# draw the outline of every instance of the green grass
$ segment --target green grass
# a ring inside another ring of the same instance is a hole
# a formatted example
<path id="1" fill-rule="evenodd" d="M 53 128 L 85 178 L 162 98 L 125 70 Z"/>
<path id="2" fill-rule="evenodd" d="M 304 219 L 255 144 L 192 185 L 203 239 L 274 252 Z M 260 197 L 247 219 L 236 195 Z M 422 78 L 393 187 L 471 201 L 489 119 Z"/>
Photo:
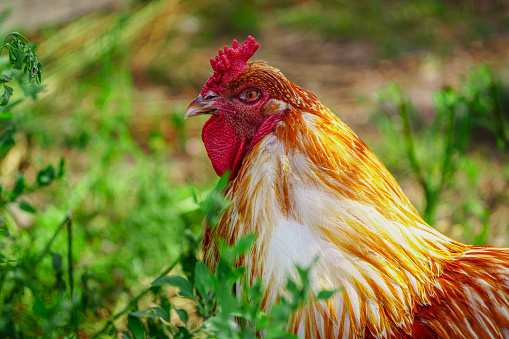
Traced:
<path id="1" fill-rule="evenodd" d="M 461 240 L 468 243 L 483 244 L 487 242 L 490 229 L 490 214 L 497 206 L 484 199 L 482 190 L 483 180 L 481 167 L 488 162 L 504 170 L 490 174 L 507 181 L 505 173 L 509 167 L 506 163 L 506 145 L 509 140 L 509 92 L 507 86 L 502 83 L 486 65 L 480 65 L 463 78 L 459 87 L 455 89 L 450 88 L 434 93 L 435 112 L 433 120 L 427 124 L 422 121 L 422 115 L 397 85 L 393 84 L 376 96 L 378 108 L 372 118 L 386 139 L 382 148 L 376 150 L 386 165 L 397 174 L 403 171 L 410 172 L 420 188 L 423 197 L 419 206 L 423 217 L 430 225 L 434 225 L 441 219 L 449 219 L 449 223 L 462 226 L 463 230 Z M 438 211 L 441 207 L 450 209 L 444 211 Z M 498 223 L 497 228 L 506 226 Z M 453 202 L 446 202 L 453 197 Z"/>

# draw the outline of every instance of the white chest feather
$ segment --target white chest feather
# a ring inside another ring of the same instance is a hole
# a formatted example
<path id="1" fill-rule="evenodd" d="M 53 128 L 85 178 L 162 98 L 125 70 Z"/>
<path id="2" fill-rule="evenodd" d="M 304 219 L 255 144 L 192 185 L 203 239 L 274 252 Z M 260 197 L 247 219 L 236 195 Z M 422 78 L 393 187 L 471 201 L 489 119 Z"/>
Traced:
<path id="1" fill-rule="evenodd" d="M 319 257 L 320 253 L 320 246 L 319 242 L 311 232 L 307 226 L 299 224 L 292 220 L 286 220 L 276 227 L 272 233 L 269 244 L 268 251 L 266 269 L 264 273 L 264 278 L 268 278 L 269 274 L 278 274 L 287 275 L 292 273 L 297 265 L 304 267 L 310 266 L 315 258 Z"/>
<path id="2" fill-rule="evenodd" d="M 253 150 L 238 176 L 244 179 L 236 183 L 232 205 L 228 215 L 228 232 L 242 234 L 253 232 L 258 235 L 254 248 L 246 257 L 245 263 L 250 281 L 261 277 L 266 290 L 266 300 L 268 305 L 275 303 L 280 295 L 286 295 L 285 287 L 288 278 L 297 279 L 296 266 L 307 267 L 314 265 L 310 275 L 311 289 L 314 294 L 322 290 L 340 289 L 330 301 L 311 304 L 309 311 L 317 322 L 318 331 L 325 331 L 323 318 L 334 322 L 334 331 L 341 329 L 344 338 L 363 335 L 367 322 L 372 334 L 380 338 L 390 336 L 394 325 L 407 330 L 411 327 L 414 296 L 424 291 L 425 278 L 432 275 L 437 270 L 429 258 L 434 253 L 427 253 L 427 244 L 431 243 L 439 249 L 450 241 L 418 221 L 402 200 L 397 206 L 407 218 L 405 224 L 382 213 L 376 208 L 377 204 L 362 196 L 357 199 L 352 198 L 352 187 L 369 187 L 369 180 L 360 175 L 351 177 L 332 175 L 342 168 L 338 165 L 333 168 L 326 168 L 310 161 L 310 157 L 296 147 L 286 148 L 284 140 L 269 133 Z M 305 113 L 303 118 L 311 131 L 315 126 Z M 422 302 L 426 302 L 427 293 L 423 293 Z"/>

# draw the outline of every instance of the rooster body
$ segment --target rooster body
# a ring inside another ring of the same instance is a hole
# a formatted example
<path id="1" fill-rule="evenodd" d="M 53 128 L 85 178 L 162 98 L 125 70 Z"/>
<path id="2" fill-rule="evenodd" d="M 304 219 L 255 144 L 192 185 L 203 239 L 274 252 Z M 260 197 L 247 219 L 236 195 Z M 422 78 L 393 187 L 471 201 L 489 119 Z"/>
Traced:
<path id="1" fill-rule="evenodd" d="M 509 338 L 509 249 L 465 245 L 451 240 L 427 225 L 406 197 L 393 177 L 367 146 L 311 93 L 290 82 L 281 72 L 261 62 L 246 63 L 258 48 L 251 36 L 241 47 L 235 41 L 232 49 L 225 48 L 212 62 L 214 72 L 199 96 L 188 108 L 186 117 L 201 114 L 212 114 L 203 129 L 202 136 L 207 152 L 218 175 L 230 172 L 230 181 L 225 193 L 229 202 L 214 228 L 206 227 L 203 241 L 204 261 L 213 270 L 218 260 L 218 240 L 222 239 L 231 244 L 244 235 L 251 233 L 258 234 L 254 246 L 242 259 L 250 283 L 261 277 L 265 290 L 264 307 L 275 303 L 279 296 L 287 295 L 284 288 L 288 276 L 295 275 L 295 265 L 308 266 L 318 257 L 311 274 L 312 294 L 324 289 L 341 289 L 331 299 L 308 304 L 294 314 L 287 328 L 302 338 Z"/>

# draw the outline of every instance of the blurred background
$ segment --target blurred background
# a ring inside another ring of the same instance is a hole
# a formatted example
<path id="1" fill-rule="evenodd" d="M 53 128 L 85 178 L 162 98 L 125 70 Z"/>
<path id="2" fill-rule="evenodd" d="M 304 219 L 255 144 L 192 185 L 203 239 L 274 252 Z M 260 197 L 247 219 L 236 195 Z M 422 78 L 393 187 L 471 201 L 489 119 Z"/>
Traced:
<path id="1" fill-rule="evenodd" d="M 240 1 L 180 0 L 91 0 L 79 2 L 68 0 L 3 0 L 0 4 L 0 24 L 2 36 L 17 30 L 35 45 L 43 68 L 41 89 L 30 92 L 15 86 L 13 97 L 26 98 L 11 108 L 13 120 L 0 120 L 2 132 L 11 124 L 16 126 L 15 144 L 2 154 L 0 182 L 5 191 L 12 190 L 21 174 L 29 184 L 36 181 L 40 170 L 65 158 L 65 175 L 47 187 L 28 192 L 19 200 L 5 204 L 1 210 L 0 261 L 0 333 L 7 337 L 62 337 L 70 334 L 69 310 L 79 310 L 72 320 L 76 337 L 91 338 L 109 318 L 149 285 L 156 274 L 197 243 L 204 214 L 193 197 L 193 191 L 201 201 L 218 182 L 199 136 L 206 116 L 183 121 L 183 113 L 211 74 L 209 60 L 220 48 L 252 35 L 261 46 L 254 58 L 279 68 L 291 81 L 313 92 L 374 150 L 402 186 L 406 194 L 431 225 L 451 237 L 464 242 L 509 247 L 509 155 L 507 150 L 509 103 L 509 2 L 502 0 L 420 0 L 410 1 L 388 0 L 271 0 Z M 70 265 L 66 259 L 70 236 L 56 232 L 68 214 L 72 212 L 72 261 L 76 299 L 56 298 L 71 282 L 62 274 Z M 405 136 L 405 120 L 412 125 L 413 144 Z M 125 318 L 119 317 L 115 324 L 120 332 L 125 326 Z M 8 64 L 7 51 L 2 52 L 0 63 Z M 412 165 L 412 151 L 419 165 Z"/>

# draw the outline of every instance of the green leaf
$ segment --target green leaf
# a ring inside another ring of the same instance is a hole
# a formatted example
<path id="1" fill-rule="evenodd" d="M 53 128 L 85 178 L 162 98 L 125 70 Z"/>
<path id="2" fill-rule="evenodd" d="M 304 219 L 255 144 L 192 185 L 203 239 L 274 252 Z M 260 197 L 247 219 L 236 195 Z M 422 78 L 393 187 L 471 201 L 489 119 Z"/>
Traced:
<path id="1" fill-rule="evenodd" d="M 219 261 L 216 268 L 215 276 L 217 280 L 218 283 L 223 284 L 231 280 L 234 281 L 236 280 L 232 273 L 232 268 L 230 263 L 225 261 L 223 256 Z"/>
<path id="2" fill-rule="evenodd" d="M 155 315 L 163 319 L 167 322 L 170 322 L 170 315 L 169 310 L 165 310 L 159 306 L 157 307 L 150 308 L 155 312 Z"/>
<path id="3" fill-rule="evenodd" d="M 10 112 L 0 112 L 0 120 L 11 120 L 13 118 L 13 114 Z"/>
<path id="4" fill-rule="evenodd" d="M 16 61 L 16 57 L 12 48 L 9 48 L 9 61 L 11 64 Z"/>
<path id="5" fill-rule="evenodd" d="M 320 291 L 316 297 L 317 300 L 326 300 L 330 298 L 336 293 L 339 291 L 336 289 L 333 290 L 324 290 Z"/>
<path id="6" fill-rule="evenodd" d="M 52 253 L 52 265 L 55 271 L 55 277 L 56 281 L 55 282 L 54 287 L 62 292 L 65 291 L 66 285 L 63 279 L 63 275 L 62 258 L 58 253 Z"/>
<path id="7" fill-rule="evenodd" d="M 264 295 L 264 291 L 262 285 L 262 281 L 261 279 L 257 279 L 253 285 L 248 289 L 248 295 L 251 302 L 252 303 L 260 304 L 262 300 Z"/>
<path id="8" fill-rule="evenodd" d="M 42 73 L 42 66 L 39 61 L 37 64 L 38 71 L 36 77 L 36 81 L 39 83 L 41 83 Z"/>
<path id="9" fill-rule="evenodd" d="M 293 295 L 297 295 L 299 290 L 299 289 L 295 281 L 291 280 L 288 280 L 286 285 L 286 289 Z"/>
<path id="10" fill-rule="evenodd" d="M 266 339 L 298 339 L 298 338 L 295 334 L 289 333 L 283 328 L 273 327 L 269 327 L 268 331 L 264 337 Z"/>
<path id="11" fill-rule="evenodd" d="M 37 95 L 45 90 L 45 86 L 34 84 L 36 83 L 28 83 L 24 82 L 26 83 L 21 83 L 19 84 L 23 92 L 24 97 L 30 97 L 35 100 L 36 98 L 37 100 Z"/>
<path id="12" fill-rule="evenodd" d="M 193 290 L 193 286 L 189 282 L 189 281 L 184 278 L 180 276 L 166 276 L 157 279 L 151 283 L 152 286 L 156 287 L 164 285 L 168 285 L 173 286 L 179 289 L 179 296 L 190 299 L 195 301 Z"/>
<path id="13" fill-rule="evenodd" d="M 178 326 L 176 328 L 176 332 L 174 333 L 172 338 L 179 339 L 188 339 L 196 337 L 194 335 L 194 334 L 189 333 L 189 331 L 186 327 Z M 207 338 L 211 338 L 209 335 Z"/>
<path id="14" fill-rule="evenodd" d="M 139 317 L 137 318 L 144 316 L 153 316 L 153 314 L 149 312 L 149 309 L 146 310 L 131 312 L 128 313 L 128 316 Z"/>
<path id="15" fill-rule="evenodd" d="M 24 201 L 21 201 L 19 204 L 19 208 L 24 211 L 28 213 L 35 214 L 36 212 L 35 208 L 33 206 L 28 203 Z"/>
<path id="16" fill-rule="evenodd" d="M 292 308 L 289 303 L 285 300 L 281 300 L 280 303 L 276 304 L 273 305 L 270 311 L 270 317 L 274 319 L 274 321 L 280 322 L 288 320 L 290 316 L 292 313 Z"/>
<path id="17" fill-rule="evenodd" d="M 0 159 L 2 159 L 7 153 L 15 144 L 14 137 L 16 130 L 14 127 L 10 127 L 1 132 L 0 137 Z"/>
<path id="18" fill-rule="evenodd" d="M 15 48 L 13 48 L 9 51 L 13 53 L 9 53 L 10 61 L 10 62 L 13 67 L 14 68 L 19 70 L 22 69 L 24 58 L 25 60 L 25 54 L 21 49 Z"/>
<path id="19" fill-rule="evenodd" d="M 20 194 L 22 193 L 26 186 L 25 179 L 23 175 L 16 175 L 15 179 L 15 183 L 14 187 L 10 193 L 9 191 L 9 195 L 10 201 L 15 201 Z"/>
<path id="20" fill-rule="evenodd" d="M 140 311 L 134 312 L 130 312 L 129 315 L 136 317 L 138 317 L 147 316 L 151 318 L 155 318 L 159 317 L 163 319 L 168 322 L 170 321 L 170 316 L 169 311 L 165 311 L 163 308 L 159 307 L 153 307 L 148 309 Z"/>
<path id="21" fill-rule="evenodd" d="M 145 339 L 145 330 L 143 324 L 139 318 L 130 314 L 129 314 L 127 319 L 128 321 L 128 326 L 132 333 L 135 339 Z"/>
<path id="22" fill-rule="evenodd" d="M 59 254 L 55 253 L 52 253 L 52 265 L 56 272 L 61 273 L 62 271 L 62 258 Z"/>
<path id="23" fill-rule="evenodd" d="M 227 262 L 232 265 L 237 258 L 242 255 L 246 253 L 250 248 L 254 242 L 256 236 L 254 233 L 250 233 L 237 240 L 233 247 L 228 247 L 222 251 L 221 258 Z"/>
<path id="24" fill-rule="evenodd" d="M 159 306 L 162 310 L 166 312 L 166 309 L 168 313 L 168 317 L 170 317 L 171 302 L 170 301 L 165 295 L 161 294 L 159 296 L 160 306 Z"/>
<path id="25" fill-rule="evenodd" d="M 5 75 L 1 75 L 0 78 L 0 83 L 4 83 L 8 82 L 12 80 L 12 77 Z"/>
<path id="26" fill-rule="evenodd" d="M 187 325 L 188 319 L 188 312 L 183 309 L 181 309 L 174 307 L 175 310 L 179 316 L 183 323 Z"/>
<path id="27" fill-rule="evenodd" d="M 46 186 L 50 184 L 56 177 L 56 172 L 53 166 L 52 165 L 48 165 L 47 167 L 39 171 L 36 178 L 37 182 L 40 186 Z"/>
<path id="28" fill-rule="evenodd" d="M 58 169 L 56 176 L 56 178 L 62 178 L 65 173 L 65 159 L 62 157 L 59 162 Z"/>
<path id="29" fill-rule="evenodd" d="M 4 92 L 2 96 L 2 101 L 0 104 L 0 106 L 4 106 L 8 104 L 10 98 L 13 93 L 13 89 L 10 87 L 4 84 Z"/>
<path id="30" fill-rule="evenodd" d="M 246 253 L 254 243 L 256 236 L 253 232 L 244 236 L 238 240 L 235 244 L 235 249 L 236 253 L 240 255 Z"/>
<path id="31" fill-rule="evenodd" d="M 238 301 L 236 297 L 232 295 L 232 288 L 218 288 L 217 295 L 218 305 L 220 305 L 222 314 L 221 313 L 221 317 L 226 319 L 231 315 L 240 311 L 239 308 Z"/>
<path id="32" fill-rule="evenodd" d="M 184 274 L 187 278 L 190 283 L 194 285 L 194 275 L 196 263 L 198 262 L 195 251 L 193 250 L 188 250 L 181 254 L 181 258 L 180 260 L 182 269 Z M 187 248 L 191 248 L 196 248 L 195 246 L 191 246 Z"/>
<path id="33" fill-rule="evenodd" d="M 49 313 L 43 300 L 39 299 L 37 299 L 35 303 L 33 305 L 33 310 L 35 314 L 39 317 L 43 319 L 45 319 L 48 317 Z"/>
<path id="34" fill-rule="evenodd" d="M 202 296 L 206 296 L 214 287 L 214 280 L 212 275 L 206 266 L 205 263 L 200 261 L 196 264 L 195 269 L 195 287 L 199 292 Z"/>

